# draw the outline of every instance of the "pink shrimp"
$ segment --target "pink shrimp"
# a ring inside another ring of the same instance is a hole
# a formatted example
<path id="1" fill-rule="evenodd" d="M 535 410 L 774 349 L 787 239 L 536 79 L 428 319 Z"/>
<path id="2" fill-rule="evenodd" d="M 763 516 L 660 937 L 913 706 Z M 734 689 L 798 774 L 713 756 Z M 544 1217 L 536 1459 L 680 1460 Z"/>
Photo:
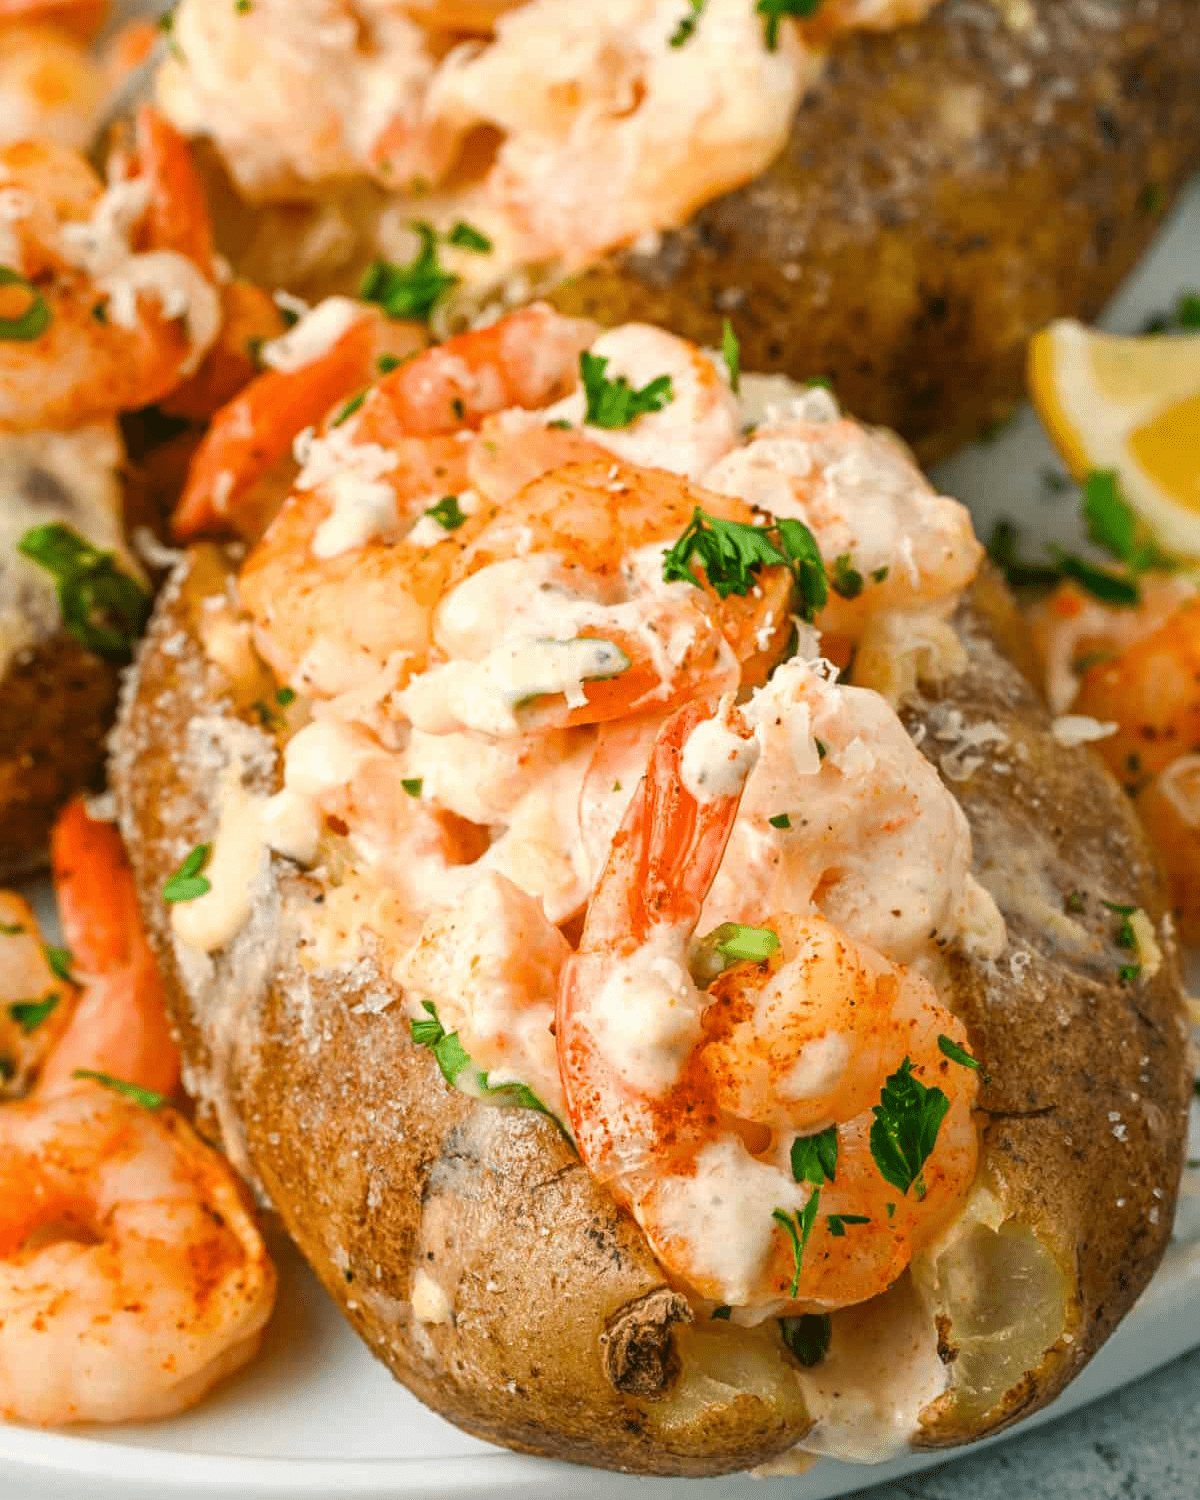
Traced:
<path id="1" fill-rule="evenodd" d="M 785 1311 L 822 1311 L 859 1302 L 883 1291 L 952 1213 L 973 1181 L 978 1147 L 971 1111 L 978 1085 L 974 1072 L 943 1055 L 938 1037 L 964 1047 L 966 1034 L 926 982 L 818 917 L 775 914 L 763 928 L 735 929 L 759 954 L 724 968 L 705 991 L 692 975 L 719 951 L 722 929 L 695 948 L 693 934 L 737 815 L 741 786 L 755 753 L 738 722 L 709 729 L 712 704 L 688 704 L 665 724 L 591 901 L 579 950 L 564 965 L 557 1008 L 557 1045 L 570 1115 L 583 1161 L 635 1215 L 668 1272 L 748 1322 Z M 882 1175 L 871 1140 L 872 1112 L 887 1087 L 922 1096 L 936 1085 L 945 1091 L 945 1114 L 932 1149 L 906 1187 Z M 690 786 L 688 743 L 695 731 L 717 736 L 716 793 L 700 794 Z M 833 1130 L 835 1169 L 798 1181 L 794 1142 Z"/>

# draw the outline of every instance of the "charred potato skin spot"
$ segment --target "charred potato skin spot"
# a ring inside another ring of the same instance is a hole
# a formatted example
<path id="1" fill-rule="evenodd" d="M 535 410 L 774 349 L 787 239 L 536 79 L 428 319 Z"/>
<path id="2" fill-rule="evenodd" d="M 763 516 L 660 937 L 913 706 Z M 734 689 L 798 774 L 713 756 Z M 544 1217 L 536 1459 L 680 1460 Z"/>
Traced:
<path id="1" fill-rule="evenodd" d="M 983 1431 L 999 1430 L 1053 1399 L 1090 1359 L 1143 1290 L 1167 1246 L 1183 1162 L 1191 1088 L 1178 953 L 1169 925 L 1164 933 L 1165 886 L 1130 805 L 1094 751 L 1057 746 L 1039 694 L 1012 662 L 1030 663 L 1025 628 L 1004 585 L 989 571 L 955 619 L 970 661 L 966 672 L 907 708 L 909 723 L 926 722 L 937 706 L 960 711 L 966 723 L 996 722 L 1009 734 L 1010 744 L 964 779 L 948 779 L 972 826 L 977 876 L 996 896 L 1009 928 L 1010 950 L 994 967 L 955 957 L 954 1005 L 989 1076 L 980 1093 L 983 1169 L 1010 1217 L 1030 1227 L 1061 1263 L 1074 1290 L 1065 1335 L 987 1418 Z M 1070 954 L 997 877 L 996 866 L 1025 848 L 1061 897 L 1086 892 L 1086 911 L 1076 919 L 1085 946 Z M 1131 956 L 1113 944 L 1114 920 L 1099 898 L 1140 906 L 1151 917 L 1164 952 L 1163 968 L 1152 979 L 1121 985 L 1116 972 Z M 949 1402 L 928 1418 L 919 1445 L 945 1447 L 983 1434 L 977 1425 L 965 1432 Z M 936 765 L 946 750 L 932 734 L 921 745 Z M 1032 959 L 1014 969 L 1011 954 L 1024 952 Z"/>
<path id="2" fill-rule="evenodd" d="M 317 893 L 313 882 L 294 872 L 280 875 L 279 961 L 242 1005 L 216 1056 L 212 1018 L 232 985 L 224 956 L 204 983 L 183 974 L 159 891 L 182 851 L 212 832 L 213 773 L 184 756 L 189 717 L 234 711 L 196 639 L 202 599 L 222 590 L 231 563 L 215 548 L 198 548 L 163 593 L 136 671 L 129 675 L 116 736 L 113 781 L 152 939 L 160 959 L 203 1125 L 229 1139 L 331 1295 L 369 1346 L 420 1399 L 471 1433 L 523 1451 L 644 1474 L 712 1475 L 757 1465 L 792 1449 L 810 1425 L 782 1354 L 779 1381 L 758 1393 L 705 1384 L 677 1421 L 695 1323 L 670 1323 L 678 1307 L 638 1228 L 593 1183 L 556 1127 L 539 1115 L 481 1105 L 445 1087 L 431 1054 L 412 1044 L 400 1005 L 368 1013 L 353 987 L 304 972 L 296 958 L 295 916 Z M 1072 967 L 1018 914 L 1008 914 L 1014 937 L 1038 950 L 1045 977 L 1021 985 L 964 960 L 957 987 L 972 1045 L 992 1075 L 984 1093 L 984 1169 L 1008 1212 L 1027 1221 L 1062 1257 L 1075 1288 L 1068 1333 L 983 1421 L 964 1422 L 950 1402 L 926 1411 L 920 1445 L 945 1446 L 982 1436 L 1051 1398 L 1094 1352 L 1146 1282 L 1166 1243 L 1180 1164 L 1188 1090 L 1174 949 L 1158 981 L 1121 992 L 1104 953 Z M 1044 708 L 1009 659 L 1021 628 L 1001 588 L 986 580 L 958 619 L 973 658 L 967 674 L 944 687 L 940 701 L 997 720 L 1028 745 L 1047 808 L 1063 807 L 1050 864 L 1136 898 L 1157 920 L 1162 909 L 1157 877 L 1121 794 L 1089 752 L 1072 752 L 1059 767 Z M 1047 819 L 1032 803 L 1035 787 L 983 770 L 954 786 L 977 830 L 983 879 L 996 836 L 1027 837 Z M 662 1389 L 622 1395 L 613 1385 L 611 1331 L 652 1309 L 650 1387 L 661 1373 Z M 1106 1116 L 1133 1087 L 1158 1103 L 1119 1146 Z M 444 1315 L 419 1323 L 410 1302 L 420 1270 L 441 1289 Z M 1117 1174 L 1127 1174 L 1129 1206 L 1119 1214 L 1105 1196 Z M 1077 1036 L 1057 1024 L 1055 1003 L 1090 1017 Z M 913 705 L 918 718 L 937 708 L 933 698 Z"/>
<path id="3" fill-rule="evenodd" d="M 741 342 L 742 369 L 831 378 L 844 405 L 863 419 L 899 429 L 926 462 L 1004 420 L 1024 392 L 1024 346 L 1032 333 L 1056 316 L 1094 317 L 1150 242 L 1174 196 L 1200 158 L 1200 37 L 1189 0 L 1157 0 L 1108 29 L 1097 24 L 1086 0 L 1032 0 L 1033 24 L 1020 30 L 1005 23 L 1002 6 L 950 0 L 918 27 L 841 38 L 832 50 L 825 76 L 804 102 L 782 157 L 756 181 L 707 205 L 651 254 L 622 252 L 549 292 L 557 307 L 613 325 L 632 320 L 658 322 L 699 343 L 720 348 L 723 317 L 730 316 Z"/>

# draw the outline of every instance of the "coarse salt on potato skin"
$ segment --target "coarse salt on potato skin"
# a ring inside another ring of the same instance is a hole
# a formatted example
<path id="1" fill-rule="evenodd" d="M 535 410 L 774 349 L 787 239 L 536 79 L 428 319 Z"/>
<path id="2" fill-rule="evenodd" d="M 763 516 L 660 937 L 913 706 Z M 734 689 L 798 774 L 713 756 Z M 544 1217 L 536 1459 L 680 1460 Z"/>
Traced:
<path id="1" fill-rule="evenodd" d="M 196 636 L 202 600 L 221 590 L 232 565 L 216 548 L 197 548 L 163 595 L 123 704 L 112 765 L 120 812 L 201 1115 L 266 1192 L 331 1295 L 374 1352 L 425 1403 L 473 1433 L 517 1449 L 604 1467 L 659 1474 L 715 1474 L 773 1460 L 794 1446 L 810 1425 L 794 1367 L 771 1323 L 757 1330 L 688 1321 L 687 1304 L 667 1284 L 637 1227 L 590 1178 L 553 1124 L 540 1115 L 481 1104 L 446 1086 L 429 1051 L 412 1043 L 402 1006 L 355 1003 L 388 983 L 369 959 L 351 975 L 306 974 L 297 960 L 298 923 L 320 891 L 316 881 L 277 861 L 251 924 L 214 963 L 176 947 L 160 888 L 186 849 L 210 835 L 220 761 L 206 726 L 236 712 Z M 954 757 L 946 713 L 1001 723 L 1015 752 L 992 746 L 967 780 L 950 780 L 974 827 L 978 874 L 1004 908 L 1014 945 L 996 964 L 953 958 L 954 1003 L 985 1066 L 982 1182 L 1006 1215 L 1018 1214 L 1028 1228 L 1010 1233 L 1022 1275 L 1032 1246 L 1045 1284 L 1063 1289 L 1037 1363 L 980 1406 L 954 1390 L 925 1413 L 919 1444 L 940 1446 L 981 1436 L 1050 1399 L 1089 1358 L 1150 1277 L 1168 1239 L 1190 1093 L 1175 946 L 1162 931 L 1166 961 L 1154 980 L 1122 987 L 1108 913 L 1092 899 L 1074 930 L 1030 907 L 1023 893 L 1040 883 L 1060 902 L 1075 888 L 1144 907 L 1161 930 L 1162 902 L 1154 868 L 1122 794 L 1088 750 L 1064 752 L 1051 740 L 1048 715 L 1009 657 L 1021 655 L 1019 628 L 1002 588 L 985 579 L 957 618 L 970 658 L 966 671 L 911 708 L 937 758 Z M 938 1326 L 952 1378 L 971 1363 L 952 1320 Z M 244 713 L 238 734 L 258 733 L 266 784 L 273 747 Z M 1032 862 L 1017 882 L 999 880 L 1019 851 Z M 736 1363 L 738 1385 L 720 1382 Z"/>

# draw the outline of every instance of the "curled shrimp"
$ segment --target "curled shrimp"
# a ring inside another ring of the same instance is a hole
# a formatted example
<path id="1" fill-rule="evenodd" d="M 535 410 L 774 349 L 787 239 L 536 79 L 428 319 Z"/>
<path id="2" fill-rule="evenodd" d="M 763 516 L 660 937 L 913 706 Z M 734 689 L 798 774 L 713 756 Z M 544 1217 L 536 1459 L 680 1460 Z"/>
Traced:
<path id="1" fill-rule="evenodd" d="M 161 1097 L 178 1082 L 178 1060 L 134 900 L 133 880 L 114 827 L 90 820 L 80 801 L 70 806 L 55 830 L 53 850 L 66 930 L 83 995 L 56 1031 L 30 1097 L 0 1107 L 0 1417 L 38 1425 L 150 1419 L 183 1410 L 253 1355 L 274 1302 L 275 1275 L 243 1188 L 230 1168 Z"/>
<path id="2" fill-rule="evenodd" d="M 636 1217 L 665 1268 L 703 1297 L 733 1306 L 735 1317 L 751 1322 L 786 1311 L 824 1311 L 866 1300 L 883 1291 L 954 1211 L 972 1183 L 979 1149 L 971 1111 L 978 1085 L 973 1072 L 947 1060 L 937 1037 L 964 1046 L 966 1034 L 927 982 L 817 917 L 764 913 L 775 949 L 760 961 L 735 962 L 702 990 L 689 967 L 697 922 L 732 829 L 754 745 L 738 725 L 719 729 L 726 752 L 711 758 L 718 786 L 698 796 L 686 746 L 694 733 L 711 734 L 711 705 L 691 703 L 666 722 L 594 893 L 579 949 L 564 965 L 557 1008 L 557 1044 L 569 1112 L 583 1161 Z M 881 1174 L 870 1143 L 872 1114 L 884 1084 L 896 1075 L 945 1092 L 947 1113 L 919 1176 L 904 1191 Z M 798 1181 L 787 1163 L 794 1141 L 835 1128 L 836 1168 L 822 1186 Z"/>
<path id="3" fill-rule="evenodd" d="M 791 574 L 782 566 L 762 571 L 754 593 L 720 599 L 711 589 L 663 579 L 663 554 L 685 529 L 697 506 L 747 524 L 752 514 L 736 502 L 706 494 L 670 472 L 595 461 L 558 469 L 529 484 L 474 536 L 453 564 L 433 619 L 433 641 L 446 660 L 417 675 L 400 696 L 404 711 L 416 726 L 437 734 L 464 727 L 498 735 L 592 723 L 673 706 L 696 693 L 737 688 L 746 662 L 777 660 L 790 636 Z"/>
<path id="4" fill-rule="evenodd" d="M 60 147 L 26 141 L 0 151 L 0 263 L 7 269 L 4 314 L 23 328 L 23 337 L 0 340 L 0 430 L 74 427 L 153 403 L 194 369 L 219 331 L 220 301 L 211 279 L 211 235 L 203 191 L 181 138 L 149 107 L 138 114 L 134 174 L 104 191 L 85 161 Z"/>
<path id="5" fill-rule="evenodd" d="M 360 686 L 398 654 L 422 663 L 429 647 L 431 616 L 454 560 L 487 516 L 487 507 L 474 508 L 470 492 L 470 431 L 488 415 L 508 408 L 544 406 L 571 389 L 577 376 L 578 356 L 594 335 L 594 326 L 535 305 L 487 328 L 451 340 L 405 363 L 378 382 L 358 409 L 339 422 L 336 412 L 325 434 L 310 446 L 294 491 L 247 560 L 239 579 L 240 598 L 253 619 L 258 648 L 279 677 L 322 697 Z M 447 495 L 459 506 L 442 523 L 424 514 Z M 357 601 L 347 612 L 348 594 Z"/>
<path id="6" fill-rule="evenodd" d="M 832 576 L 833 588 L 816 624 L 824 633 L 857 641 L 869 617 L 886 610 L 948 609 L 977 573 L 983 554 L 965 506 L 935 492 L 895 437 L 842 417 L 826 392 L 819 390 L 802 399 L 796 416 L 777 415 L 758 427 L 746 445 L 728 453 L 703 474 L 701 483 L 721 494 L 732 495 L 776 517 L 800 519 L 811 529 Z"/>
<path id="7" fill-rule="evenodd" d="M 69 1023 L 77 996 L 76 988 L 62 973 L 63 964 L 53 967 L 50 952 L 41 941 L 36 918 L 28 903 L 13 891 L 0 891 L 0 1098 L 26 1093 Z"/>
<path id="8" fill-rule="evenodd" d="M 335 405 L 352 397 L 378 378 L 382 362 L 402 360 L 420 351 L 426 340 L 418 325 L 390 320 L 373 307 L 336 296 L 313 308 L 289 334 L 264 344 L 260 355 L 268 367 L 225 403 L 217 403 L 216 415 L 193 457 L 172 523 L 176 537 L 186 541 L 227 528 L 244 537 L 260 535 L 271 515 L 264 515 L 260 486 L 283 465 L 283 494 L 289 490 L 298 470 L 291 461 L 294 442 L 303 430 L 316 426 Z"/>
<path id="9" fill-rule="evenodd" d="M 90 138 L 94 121 L 106 97 L 104 71 L 82 39 L 29 7 L 16 13 L 16 19 L 0 10 L 0 144 L 33 139 L 51 142 L 69 149 L 84 150 Z"/>

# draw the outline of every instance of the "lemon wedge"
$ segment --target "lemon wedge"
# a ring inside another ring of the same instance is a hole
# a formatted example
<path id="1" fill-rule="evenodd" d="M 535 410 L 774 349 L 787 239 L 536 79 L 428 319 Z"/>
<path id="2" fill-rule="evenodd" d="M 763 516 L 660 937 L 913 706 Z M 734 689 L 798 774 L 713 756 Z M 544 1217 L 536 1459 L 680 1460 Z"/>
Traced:
<path id="1" fill-rule="evenodd" d="M 1031 340 L 1028 375 L 1031 398 L 1046 429 L 1075 478 L 1081 481 L 1092 470 L 1116 470 L 1126 497 L 1162 545 L 1174 552 L 1200 558 L 1200 336 L 1124 337 L 1098 332 L 1069 319 L 1054 322 Z"/>

